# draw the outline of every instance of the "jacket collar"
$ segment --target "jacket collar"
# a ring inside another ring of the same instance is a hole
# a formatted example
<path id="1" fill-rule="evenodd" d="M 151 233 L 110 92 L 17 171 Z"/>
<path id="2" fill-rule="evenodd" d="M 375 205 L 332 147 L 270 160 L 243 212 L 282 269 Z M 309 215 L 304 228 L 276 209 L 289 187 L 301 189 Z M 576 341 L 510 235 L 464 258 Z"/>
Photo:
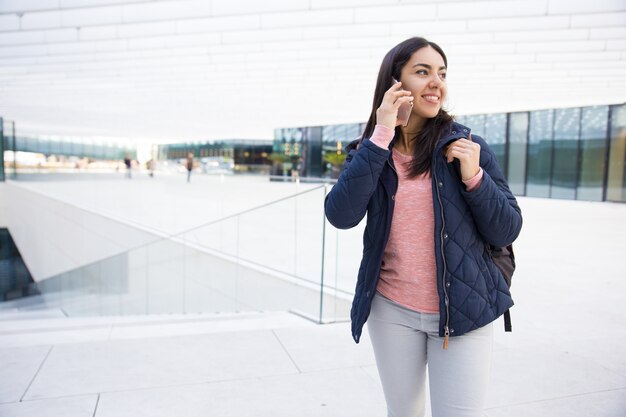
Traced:
<path id="1" fill-rule="evenodd" d="M 442 138 L 437 144 L 435 151 L 436 152 L 447 145 L 456 140 L 463 138 L 468 138 L 471 132 L 470 128 L 456 122 L 451 123 L 448 133 L 442 136 Z"/>

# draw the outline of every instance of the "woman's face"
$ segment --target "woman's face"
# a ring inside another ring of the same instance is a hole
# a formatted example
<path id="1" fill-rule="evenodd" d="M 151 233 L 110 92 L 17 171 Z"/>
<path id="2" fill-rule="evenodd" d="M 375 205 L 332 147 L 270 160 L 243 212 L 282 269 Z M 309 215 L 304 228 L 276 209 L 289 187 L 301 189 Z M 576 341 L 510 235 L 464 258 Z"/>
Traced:
<path id="1" fill-rule="evenodd" d="M 402 83 L 402 88 L 411 92 L 414 98 L 413 104 L 412 115 L 425 119 L 435 117 L 438 113 L 447 94 L 446 75 L 447 70 L 442 56 L 433 47 L 427 46 L 416 51 L 402 69 L 400 79 Z"/>

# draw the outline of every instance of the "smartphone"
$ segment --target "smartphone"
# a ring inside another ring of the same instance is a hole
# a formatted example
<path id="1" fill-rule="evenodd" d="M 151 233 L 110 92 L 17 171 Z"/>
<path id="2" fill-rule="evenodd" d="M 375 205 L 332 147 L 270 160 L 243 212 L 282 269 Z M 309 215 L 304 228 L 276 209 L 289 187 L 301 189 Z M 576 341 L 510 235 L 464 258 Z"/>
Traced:
<path id="1" fill-rule="evenodd" d="M 411 102 L 407 102 L 400 105 L 399 110 L 398 108 L 397 121 L 403 126 L 407 126 L 409 119 L 411 115 L 413 105 Z M 399 82 L 394 78 L 392 78 L 393 82 L 395 83 Z"/>

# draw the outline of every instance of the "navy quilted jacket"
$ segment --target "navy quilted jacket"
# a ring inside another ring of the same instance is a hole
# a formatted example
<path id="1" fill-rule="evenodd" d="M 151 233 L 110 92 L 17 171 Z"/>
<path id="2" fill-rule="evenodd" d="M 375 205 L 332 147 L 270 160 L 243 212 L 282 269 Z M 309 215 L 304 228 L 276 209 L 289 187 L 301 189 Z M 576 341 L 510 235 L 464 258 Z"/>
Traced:
<path id="1" fill-rule="evenodd" d="M 494 155 L 482 138 L 472 135 L 472 140 L 481 145 L 480 164 L 484 172 L 481 186 L 469 193 L 460 179 L 458 160 L 448 164 L 443 154 L 443 147 L 453 141 L 469 135 L 470 129 L 457 123 L 451 123 L 448 131 L 438 143 L 432 165 L 432 179 L 435 226 L 434 234 L 440 314 L 439 336 L 458 336 L 492 322 L 513 305 L 508 287 L 501 273 L 489 258 L 488 245 L 505 246 L 513 242 L 519 234 L 522 224 L 521 211 L 505 180 Z M 370 312 L 371 302 L 376 290 L 383 254 L 389 235 L 398 181 L 390 150 L 380 148 L 366 138 L 358 148 L 350 151 L 338 181 L 325 198 L 325 211 L 328 219 L 336 228 L 345 229 L 356 226 L 367 214 L 362 261 L 359 270 L 351 312 L 353 338 L 358 343 L 364 325 Z"/>

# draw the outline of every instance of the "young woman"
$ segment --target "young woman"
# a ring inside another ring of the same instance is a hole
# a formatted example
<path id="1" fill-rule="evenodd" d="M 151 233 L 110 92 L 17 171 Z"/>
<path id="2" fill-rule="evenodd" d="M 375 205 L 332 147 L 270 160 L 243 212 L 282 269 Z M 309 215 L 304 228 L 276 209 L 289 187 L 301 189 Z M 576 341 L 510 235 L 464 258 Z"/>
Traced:
<path id="1" fill-rule="evenodd" d="M 488 245 L 505 246 L 516 240 L 522 225 L 521 212 L 491 151 L 482 138 L 470 134 L 469 128 L 454 122 L 442 107 L 447 95 L 447 58 L 439 46 L 422 38 L 410 38 L 391 49 L 384 58 L 378 76 L 372 111 L 362 137 L 350 145 L 344 170 L 325 200 L 326 217 L 334 226 L 342 229 L 354 227 L 367 215 L 363 253 L 351 313 L 353 338 L 358 343 L 366 319 L 387 404 L 389 417 L 416 417 L 424 415 L 426 374 L 427 368 L 433 417 L 482 416 L 490 367 L 493 335 L 492 322 L 513 305 L 507 284 L 490 257 Z M 397 116 L 406 109 L 409 113 L 408 123 Z"/>

